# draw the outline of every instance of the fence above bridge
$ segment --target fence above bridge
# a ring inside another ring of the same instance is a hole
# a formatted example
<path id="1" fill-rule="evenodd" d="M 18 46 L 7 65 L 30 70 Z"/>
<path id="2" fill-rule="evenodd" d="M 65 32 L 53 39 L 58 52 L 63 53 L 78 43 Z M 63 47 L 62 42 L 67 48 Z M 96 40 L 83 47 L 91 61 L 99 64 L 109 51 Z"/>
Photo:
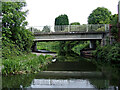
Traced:
<path id="1" fill-rule="evenodd" d="M 109 32 L 109 24 L 84 24 L 82 25 L 62 25 L 48 26 L 37 26 L 31 27 L 29 26 L 27 27 L 31 32 L 36 33 L 45 33 L 60 32 Z"/>

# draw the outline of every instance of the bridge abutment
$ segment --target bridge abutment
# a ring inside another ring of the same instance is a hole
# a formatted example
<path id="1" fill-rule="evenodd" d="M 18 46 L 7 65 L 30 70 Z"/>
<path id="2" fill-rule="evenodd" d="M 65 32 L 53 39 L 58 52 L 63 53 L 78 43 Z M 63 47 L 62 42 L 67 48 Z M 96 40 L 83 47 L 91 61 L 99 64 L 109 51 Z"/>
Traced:
<path id="1" fill-rule="evenodd" d="M 92 49 L 96 49 L 96 40 L 90 40 L 90 45 L 88 46 Z"/>
<path id="2" fill-rule="evenodd" d="M 32 48 L 31 48 L 33 52 L 36 51 L 37 51 L 37 42 L 33 42 Z"/>

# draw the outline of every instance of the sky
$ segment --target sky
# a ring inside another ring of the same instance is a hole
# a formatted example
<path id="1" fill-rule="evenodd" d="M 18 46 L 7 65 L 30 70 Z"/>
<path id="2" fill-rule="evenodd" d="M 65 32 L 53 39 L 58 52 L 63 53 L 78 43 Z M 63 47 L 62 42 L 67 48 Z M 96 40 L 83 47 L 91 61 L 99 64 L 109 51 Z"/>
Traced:
<path id="1" fill-rule="evenodd" d="M 69 19 L 69 23 L 75 22 L 79 22 L 81 24 L 87 24 L 88 17 L 92 11 L 98 7 L 104 7 L 111 11 L 113 15 L 118 13 L 118 7 L 117 9 L 118 1 L 120 0 L 26 0 L 27 4 L 26 9 L 30 10 L 29 11 L 29 13 L 27 15 L 28 26 L 46 26 L 44 25 L 53 26 L 54 24 L 55 18 L 62 14 L 66 14 L 67 15 Z"/>

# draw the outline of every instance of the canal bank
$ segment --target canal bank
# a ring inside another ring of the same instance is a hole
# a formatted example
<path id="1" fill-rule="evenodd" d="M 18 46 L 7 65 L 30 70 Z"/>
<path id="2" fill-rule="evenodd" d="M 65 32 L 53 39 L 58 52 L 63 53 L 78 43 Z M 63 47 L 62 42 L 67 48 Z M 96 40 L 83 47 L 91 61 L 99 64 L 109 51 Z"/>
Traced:
<path id="1" fill-rule="evenodd" d="M 32 88 L 30 89 L 35 88 L 90 88 L 98 90 L 99 89 L 109 89 L 118 88 L 118 83 L 114 83 L 113 78 L 112 80 L 106 77 L 98 70 L 96 65 L 89 60 L 83 59 L 85 58 L 75 57 L 64 57 L 58 56 L 61 58 L 56 58 L 56 62 L 49 64 L 45 67 L 44 71 L 40 71 L 39 73 L 33 74 L 13 75 L 3 76 L 3 88 Z M 17 81 L 19 82 L 16 82 Z"/>

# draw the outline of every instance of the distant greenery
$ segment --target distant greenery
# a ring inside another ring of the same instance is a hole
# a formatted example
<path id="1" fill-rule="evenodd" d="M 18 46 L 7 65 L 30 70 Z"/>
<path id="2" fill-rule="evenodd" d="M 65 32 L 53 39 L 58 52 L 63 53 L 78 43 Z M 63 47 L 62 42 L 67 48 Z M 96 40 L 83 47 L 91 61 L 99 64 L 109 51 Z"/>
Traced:
<path id="1" fill-rule="evenodd" d="M 111 10 L 110 12 L 107 8 L 101 7 L 99 7 L 94 10 L 92 12 L 89 16 L 88 19 L 88 24 L 109 24 L 111 20 Z"/>
<path id="2" fill-rule="evenodd" d="M 67 15 L 65 14 L 63 15 L 59 15 L 59 16 L 55 18 L 55 25 L 69 25 L 69 20 Z"/>
<path id="3" fill-rule="evenodd" d="M 40 49 L 38 50 L 43 49 L 54 52 L 58 52 L 59 50 L 59 42 L 57 41 L 53 42 L 37 42 L 37 49 Z"/>
<path id="4" fill-rule="evenodd" d="M 2 62 L 3 66 L 2 64 L 3 69 L 2 70 L 2 74 L 6 75 L 11 74 L 22 74 L 31 73 L 35 73 L 42 70 L 46 64 L 50 63 L 50 61 L 52 57 L 53 56 L 48 55 L 44 56 L 42 55 L 38 56 L 33 54 L 22 54 L 24 55 L 16 56 L 11 56 L 11 57 L 7 59 L 3 59 Z"/>
<path id="5" fill-rule="evenodd" d="M 104 26 L 102 27 L 97 29 L 96 31 L 105 31 L 105 27 Z"/>
<path id="6" fill-rule="evenodd" d="M 55 42 L 38 42 L 37 44 L 37 48 L 38 50 L 43 49 L 54 52 L 57 52 L 57 54 L 61 54 L 60 53 L 65 55 L 69 54 L 73 54 L 73 52 L 80 55 L 80 50 L 84 48 L 88 48 L 89 46 L 89 41 L 84 42 L 82 41 L 77 41 L 71 42 L 73 41 L 67 41 L 66 44 L 68 45 L 64 46 L 63 47 L 58 44 L 61 42 L 57 41 Z M 61 49 L 62 48 L 62 51 Z M 68 49 L 69 48 L 71 49 Z"/>
<path id="7" fill-rule="evenodd" d="M 64 31 L 65 27 L 66 29 L 65 25 L 69 25 L 69 19 L 67 15 L 65 14 L 63 15 L 59 15 L 59 16 L 55 18 L 55 27 L 54 29 L 56 29 L 54 30 L 59 32 L 60 31 Z M 64 25 L 59 27 L 60 28 L 56 27 L 56 26 L 57 25 Z"/>
<path id="8" fill-rule="evenodd" d="M 74 23 L 70 23 L 70 25 L 80 25 L 80 23 L 78 22 L 72 22 Z"/>
<path id="9" fill-rule="evenodd" d="M 42 32 L 50 32 L 50 27 L 46 25 L 45 27 L 44 25 Z"/>
<path id="10" fill-rule="evenodd" d="M 80 50 L 85 49 L 83 48 L 88 48 L 89 46 L 89 41 L 83 42 L 81 41 L 80 43 L 72 48 L 72 50 L 76 53 L 80 55 Z"/>

